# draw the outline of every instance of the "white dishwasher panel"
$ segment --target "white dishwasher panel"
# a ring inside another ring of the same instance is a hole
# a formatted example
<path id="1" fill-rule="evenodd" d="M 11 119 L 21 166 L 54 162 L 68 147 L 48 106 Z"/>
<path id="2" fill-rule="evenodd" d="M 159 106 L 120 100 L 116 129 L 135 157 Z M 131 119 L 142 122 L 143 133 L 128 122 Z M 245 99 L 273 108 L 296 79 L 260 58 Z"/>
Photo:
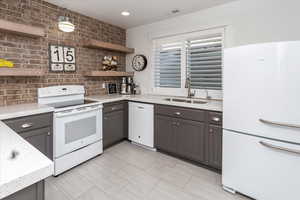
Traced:
<path id="1" fill-rule="evenodd" d="M 129 139 L 133 142 L 147 146 L 153 148 L 154 146 L 154 106 L 151 104 L 146 104 L 131 102 L 129 102 Z"/>

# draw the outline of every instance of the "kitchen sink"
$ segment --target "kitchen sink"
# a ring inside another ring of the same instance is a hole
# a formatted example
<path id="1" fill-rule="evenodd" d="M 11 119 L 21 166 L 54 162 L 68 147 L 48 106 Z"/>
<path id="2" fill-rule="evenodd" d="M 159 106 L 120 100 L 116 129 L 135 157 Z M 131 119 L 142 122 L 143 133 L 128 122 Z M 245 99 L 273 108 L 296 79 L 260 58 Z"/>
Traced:
<path id="1" fill-rule="evenodd" d="M 195 100 L 192 102 L 195 104 L 207 104 L 209 102 L 205 101 Z"/>
<path id="2" fill-rule="evenodd" d="M 197 104 L 205 104 L 209 102 L 205 101 L 204 101 L 192 99 L 188 99 L 172 98 L 165 98 L 164 100 L 171 102 L 180 102 L 184 103 Z"/>
<path id="3" fill-rule="evenodd" d="M 181 99 L 171 98 L 168 98 L 164 99 L 164 100 L 172 102 L 180 102 L 191 103 L 193 102 L 189 99 Z"/>

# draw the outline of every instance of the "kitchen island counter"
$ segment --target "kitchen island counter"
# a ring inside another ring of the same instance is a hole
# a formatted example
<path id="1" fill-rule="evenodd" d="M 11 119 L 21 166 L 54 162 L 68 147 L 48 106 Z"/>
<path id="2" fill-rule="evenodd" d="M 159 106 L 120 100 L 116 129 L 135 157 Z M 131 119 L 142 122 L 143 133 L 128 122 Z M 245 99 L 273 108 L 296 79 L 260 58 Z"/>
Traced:
<path id="1" fill-rule="evenodd" d="M 36 103 L 33 103 L 29 104 L 22 104 L 5 106 L 1 106 L 0 109 L 0 120 L 4 120 L 26 116 L 40 114 L 54 111 L 54 108 L 49 106 L 43 105 Z"/>
<path id="2" fill-rule="evenodd" d="M 52 175 L 53 173 L 53 162 L 44 155 L 20 136 L 1 121 L 0 122 L 0 199 L 4 198 L 14 193 L 32 185 Z"/>

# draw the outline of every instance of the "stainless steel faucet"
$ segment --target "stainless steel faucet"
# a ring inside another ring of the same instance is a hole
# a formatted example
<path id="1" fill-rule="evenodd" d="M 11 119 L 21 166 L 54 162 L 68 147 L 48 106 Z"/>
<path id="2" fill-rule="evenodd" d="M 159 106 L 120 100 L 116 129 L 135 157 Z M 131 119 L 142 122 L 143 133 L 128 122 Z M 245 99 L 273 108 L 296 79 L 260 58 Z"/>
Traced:
<path id="1" fill-rule="evenodd" d="M 187 97 L 190 98 L 194 97 L 195 96 L 195 92 L 192 92 L 191 89 L 191 79 L 190 78 L 186 78 L 185 87 L 188 89 L 188 93 Z"/>
<path id="2" fill-rule="evenodd" d="M 207 89 L 205 89 L 206 93 L 206 98 L 207 100 L 211 100 L 212 99 L 211 95 L 210 97 Z"/>

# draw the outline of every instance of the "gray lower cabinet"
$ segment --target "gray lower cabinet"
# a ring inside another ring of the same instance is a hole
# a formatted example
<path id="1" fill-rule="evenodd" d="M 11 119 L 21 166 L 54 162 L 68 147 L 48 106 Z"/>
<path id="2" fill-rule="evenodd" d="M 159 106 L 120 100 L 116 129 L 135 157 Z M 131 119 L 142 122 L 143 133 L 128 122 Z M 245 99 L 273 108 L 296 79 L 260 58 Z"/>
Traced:
<path id="1" fill-rule="evenodd" d="M 45 113 L 47 114 L 42 114 L 23 117 L 12 119 L 4 120 L 4 123 L 16 132 L 27 141 L 35 147 L 40 151 L 46 155 L 49 159 L 53 160 L 53 134 L 52 136 L 53 128 L 53 114 L 51 113 Z"/>
<path id="2" fill-rule="evenodd" d="M 127 111 L 126 107 L 127 102 L 119 102 L 107 104 L 104 105 L 103 120 L 103 148 L 107 148 L 120 141 L 121 141 L 128 136 L 127 127 L 127 117 L 126 115 Z"/>
<path id="3" fill-rule="evenodd" d="M 177 119 L 175 122 L 176 123 L 175 128 L 176 133 L 177 137 L 177 154 L 182 157 L 183 157 L 199 162 L 204 162 L 205 160 L 205 123 L 188 120 Z"/>
<path id="4" fill-rule="evenodd" d="M 50 127 L 46 127 L 44 128 L 38 129 L 26 132 L 21 133 L 20 136 L 21 136 L 27 141 L 31 144 L 41 152 L 51 159 L 52 159 L 53 154 L 52 147 L 52 141 L 51 132 L 52 132 Z"/>
<path id="5" fill-rule="evenodd" d="M 44 196 L 45 192 L 44 185 L 44 181 L 41 181 L 39 182 L 13 194 L 1 200 L 44 200 L 45 198 Z"/>
<path id="6" fill-rule="evenodd" d="M 174 155 L 207 165 L 216 169 L 221 169 L 222 165 L 222 112 L 214 112 L 170 106 L 156 105 L 155 108 L 155 147 L 159 150 L 165 151 Z"/>
<path id="7" fill-rule="evenodd" d="M 155 143 L 156 148 L 163 150 L 170 153 L 176 153 L 177 136 L 176 135 L 175 128 L 175 123 L 172 117 L 162 116 L 158 115 L 155 119 L 155 125 L 156 123 L 155 132 L 156 132 Z"/>
<path id="8" fill-rule="evenodd" d="M 207 151 L 207 159 L 208 165 L 209 165 L 215 168 L 220 169 L 222 168 L 222 127 L 214 125 L 209 125 L 207 136 L 207 148 L 206 153 Z"/>

